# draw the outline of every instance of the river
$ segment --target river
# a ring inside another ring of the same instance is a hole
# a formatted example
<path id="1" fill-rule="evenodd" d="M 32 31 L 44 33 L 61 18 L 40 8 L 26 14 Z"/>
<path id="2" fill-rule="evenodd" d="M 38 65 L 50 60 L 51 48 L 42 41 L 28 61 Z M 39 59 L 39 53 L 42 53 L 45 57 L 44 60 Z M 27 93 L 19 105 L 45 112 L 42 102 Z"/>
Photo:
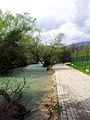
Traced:
<path id="1" fill-rule="evenodd" d="M 19 82 L 21 85 L 24 77 L 26 81 L 26 85 L 23 91 L 22 103 L 26 106 L 27 109 L 32 109 L 32 107 L 38 105 L 39 102 L 40 104 L 40 101 L 43 96 L 43 95 L 47 94 L 50 89 L 50 85 L 51 83 L 50 79 L 51 75 L 51 72 L 47 71 L 44 67 L 43 68 L 41 64 L 36 64 L 32 65 L 29 65 L 25 67 L 15 69 L 11 71 L 8 75 L 4 77 L 0 77 L 0 80 L 1 82 L 8 79 L 11 80 L 12 84 L 13 83 Z"/>

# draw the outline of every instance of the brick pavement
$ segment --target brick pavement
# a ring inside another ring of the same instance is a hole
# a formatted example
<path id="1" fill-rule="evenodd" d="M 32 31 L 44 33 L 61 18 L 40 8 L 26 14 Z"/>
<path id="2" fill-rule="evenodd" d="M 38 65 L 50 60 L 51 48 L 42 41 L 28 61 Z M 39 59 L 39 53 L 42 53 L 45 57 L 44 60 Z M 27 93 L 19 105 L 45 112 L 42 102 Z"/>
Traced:
<path id="1" fill-rule="evenodd" d="M 90 120 L 90 76 L 87 75 L 79 71 L 74 69 L 67 66 L 58 64 L 59 65 L 55 65 L 55 72 L 57 84 L 58 96 L 60 107 L 60 116 L 61 120 Z"/>

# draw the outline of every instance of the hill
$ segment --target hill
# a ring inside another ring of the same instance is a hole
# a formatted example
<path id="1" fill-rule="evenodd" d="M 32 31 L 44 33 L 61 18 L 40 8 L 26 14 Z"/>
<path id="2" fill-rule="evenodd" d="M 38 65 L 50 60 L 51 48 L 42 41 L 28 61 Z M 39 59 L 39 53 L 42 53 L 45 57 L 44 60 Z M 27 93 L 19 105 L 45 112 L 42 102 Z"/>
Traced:
<path id="1" fill-rule="evenodd" d="M 86 42 L 81 42 L 73 44 L 67 45 L 66 48 L 72 50 L 72 51 L 76 50 L 80 50 L 90 45 L 90 41 L 84 41 Z"/>

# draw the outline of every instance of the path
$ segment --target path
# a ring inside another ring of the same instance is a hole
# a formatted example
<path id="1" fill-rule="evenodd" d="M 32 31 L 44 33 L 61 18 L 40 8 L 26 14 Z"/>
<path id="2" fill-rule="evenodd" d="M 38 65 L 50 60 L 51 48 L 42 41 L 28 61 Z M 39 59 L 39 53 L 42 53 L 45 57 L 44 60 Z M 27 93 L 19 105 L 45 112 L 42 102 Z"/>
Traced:
<path id="1" fill-rule="evenodd" d="M 61 113 L 60 112 L 61 120 L 90 120 L 90 76 L 87 75 L 79 71 L 74 69 L 67 66 L 58 64 L 59 65 L 55 65 L 55 70 L 57 85 L 58 95 L 60 107 Z"/>

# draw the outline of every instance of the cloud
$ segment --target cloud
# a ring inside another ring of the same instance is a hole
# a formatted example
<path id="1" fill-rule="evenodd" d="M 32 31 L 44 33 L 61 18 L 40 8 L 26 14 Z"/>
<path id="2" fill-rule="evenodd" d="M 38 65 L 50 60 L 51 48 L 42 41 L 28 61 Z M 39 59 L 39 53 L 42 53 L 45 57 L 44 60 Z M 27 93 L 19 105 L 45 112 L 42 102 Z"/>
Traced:
<path id="1" fill-rule="evenodd" d="M 60 26 L 60 25 L 64 24 L 65 21 L 55 18 L 57 17 L 50 16 L 45 18 L 43 18 L 40 22 L 39 20 L 38 26 L 41 30 L 42 28 L 42 32 L 49 31 L 54 29 L 58 29 Z"/>
<path id="2" fill-rule="evenodd" d="M 71 1 L 73 2 L 69 1 L 70 3 L 64 5 L 64 10 L 63 8 L 61 13 L 61 8 L 56 8 L 56 9 L 52 7 L 52 11 L 50 11 L 46 17 L 42 18 L 42 19 L 39 24 L 39 26 L 42 30 L 42 35 L 45 36 L 49 34 L 49 35 L 53 35 L 57 34 L 61 32 L 65 34 L 64 35 L 63 43 L 68 44 L 76 42 L 86 41 L 90 39 L 90 34 L 89 36 L 90 30 L 90 1 L 88 0 L 73 0 Z M 57 13 L 56 14 L 52 14 L 55 13 L 55 12 L 57 11 Z M 71 6 L 71 7 L 69 6 L 70 4 Z"/>
<path id="3" fill-rule="evenodd" d="M 48 25 L 47 22 L 43 22 L 42 21 L 42 25 L 44 23 L 44 26 L 41 27 L 43 28 L 45 27 L 47 31 L 48 29 L 49 31 L 48 30 L 47 35 L 48 33 L 51 34 L 49 33 L 55 34 L 61 32 L 65 33 L 64 34 L 64 36 L 63 43 L 68 44 L 84 41 L 89 41 L 90 39 L 90 34 L 89 36 L 90 32 L 90 1 L 88 0 L 72 0 L 73 2 L 72 1 L 72 6 L 71 11 L 67 9 L 66 14 L 64 9 L 63 13 L 65 13 L 63 17 L 61 16 L 59 16 L 59 20 L 57 15 L 57 17 L 55 17 L 57 20 L 53 22 L 50 23 L 48 21 Z M 43 36 L 44 34 L 46 35 L 46 32 L 43 31 Z M 53 26 L 51 29 L 50 26 Z M 45 26 L 46 24 L 48 26 Z M 51 20 L 53 21 L 53 19 Z M 55 25 L 57 26 L 54 26 Z"/>
<path id="4" fill-rule="evenodd" d="M 89 9 L 90 5 L 90 1 L 88 0 L 81 0 L 83 1 L 79 0 L 75 0 L 75 9 L 74 16 L 72 20 L 72 22 L 76 23 L 79 27 L 81 27 L 85 26 L 85 22 L 89 16 L 90 7 Z"/>
<path id="5" fill-rule="evenodd" d="M 35 17 L 37 20 L 37 24 L 39 28 L 40 28 L 42 32 L 41 31 L 42 38 L 49 35 L 54 36 L 59 33 L 62 32 L 64 33 L 64 37 L 62 42 L 66 44 L 68 44 L 81 41 L 85 41 L 90 40 L 90 4 L 90 0 L 12 0 L 0 0 L 0 7 L 4 12 L 7 8 L 7 10 L 11 10 L 13 13 L 20 12 L 20 13 L 25 12 L 30 12 L 31 16 Z"/>

